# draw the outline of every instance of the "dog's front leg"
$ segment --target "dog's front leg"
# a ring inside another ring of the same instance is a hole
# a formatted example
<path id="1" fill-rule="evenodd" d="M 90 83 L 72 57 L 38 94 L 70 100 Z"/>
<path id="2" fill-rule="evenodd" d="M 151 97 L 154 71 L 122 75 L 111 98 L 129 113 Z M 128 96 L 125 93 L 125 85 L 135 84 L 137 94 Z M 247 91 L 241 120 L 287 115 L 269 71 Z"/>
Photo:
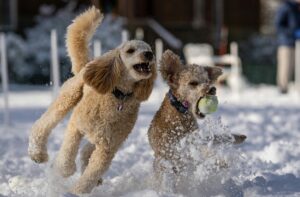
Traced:
<path id="1" fill-rule="evenodd" d="M 89 160 L 92 154 L 95 149 L 95 145 L 88 142 L 83 148 L 81 152 L 80 158 L 81 160 L 81 173 L 82 175 L 87 166 L 89 162 Z M 101 185 L 103 181 L 102 178 L 99 178 L 97 185 Z"/>
<path id="2" fill-rule="evenodd" d="M 96 145 L 95 144 L 95 149 L 92 154 L 89 160 L 89 162 L 84 171 L 82 175 L 79 179 L 75 184 L 71 190 L 72 193 L 77 194 L 90 193 L 93 188 L 98 185 L 98 182 L 101 177 L 106 170 L 108 169 L 113 157 L 114 153 L 110 150 L 109 145 L 107 142 L 102 142 Z"/>

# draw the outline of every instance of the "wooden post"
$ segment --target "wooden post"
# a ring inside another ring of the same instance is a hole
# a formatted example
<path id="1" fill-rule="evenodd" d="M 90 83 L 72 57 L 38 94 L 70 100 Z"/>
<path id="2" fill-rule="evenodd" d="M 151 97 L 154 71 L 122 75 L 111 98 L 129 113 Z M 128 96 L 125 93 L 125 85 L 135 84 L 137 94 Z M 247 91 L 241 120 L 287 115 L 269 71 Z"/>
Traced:
<path id="1" fill-rule="evenodd" d="M 102 51 L 101 53 L 102 47 L 101 49 L 101 44 L 100 40 L 95 40 L 93 45 L 94 49 L 94 58 L 101 56 L 101 55 Z"/>
<path id="2" fill-rule="evenodd" d="M 241 98 L 240 97 L 240 92 L 243 88 L 244 84 L 244 81 L 242 75 L 242 68 L 241 61 L 238 55 L 238 44 L 235 42 L 231 42 L 230 45 L 231 64 L 231 72 L 228 79 L 228 83 L 234 94 L 237 99 Z"/>
<path id="3" fill-rule="evenodd" d="M 139 27 L 139 28 L 136 29 L 135 34 L 135 39 L 139 40 L 143 40 L 144 38 L 144 30 L 143 29 Z"/>
<path id="4" fill-rule="evenodd" d="M 129 40 L 129 32 L 127 30 L 123 30 L 122 33 L 122 43 L 123 43 Z"/>
<path id="5" fill-rule="evenodd" d="M 158 67 L 160 66 L 159 64 L 162 57 L 163 51 L 163 43 L 161 39 L 156 39 L 155 42 L 155 50 L 156 62 Z M 158 88 L 159 87 L 164 87 L 165 85 L 165 83 L 163 83 L 163 80 L 160 74 L 157 78 L 157 79 L 155 83 L 155 84 L 159 84 Z"/>
<path id="6" fill-rule="evenodd" d="M 230 45 L 230 53 L 233 57 L 234 59 L 231 70 L 233 70 L 230 72 L 237 74 L 237 75 L 241 75 L 241 65 L 240 60 L 238 54 L 238 44 L 235 42 L 231 42 Z"/>
<path id="7" fill-rule="evenodd" d="M 223 27 L 224 20 L 223 22 L 224 14 L 224 1 L 222 0 L 216 0 L 214 1 L 215 5 L 215 11 L 213 13 L 215 17 L 215 46 L 218 50 L 219 51 L 221 43 L 222 25 Z"/>
<path id="8" fill-rule="evenodd" d="M 11 0 L 9 1 L 10 5 L 9 9 L 10 17 L 11 24 L 13 29 L 16 29 L 17 28 L 18 20 L 18 1 L 16 0 Z"/>
<path id="9" fill-rule="evenodd" d="M 156 59 L 157 65 L 158 65 L 162 56 L 163 52 L 163 43 L 161 39 L 156 39 L 155 42 L 155 47 Z"/>
<path id="10" fill-rule="evenodd" d="M 202 0 L 193 0 L 193 27 L 198 29 L 199 28 L 205 24 L 205 19 L 204 21 L 205 15 L 205 2 Z"/>
<path id="11" fill-rule="evenodd" d="M 235 42 L 231 42 L 230 45 L 230 51 L 231 55 L 238 56 L 239 55 L 238 52 L 238 44 Z"/>
<path id="12" fill-rule="evenodd" d="M 58 53 L 57 38 L 57 34 L 55 29 L 54 28 L 51 32 L 51 60 L 52 76 L 53 94 L 54 99 L 57 95 L 59 90 L 60 82 L 60 78 L 59 61 Z"/>
<path id="13" fill-rule="evenodd" d="M 296 88 L 300 95 L 300 40 L 299 38 L 296 42 L 295 53 L 295 84 Z"/>
<path id="14" fill-rule="evenodd" d="M 6 42 L 5 35 L 6 34 L 2 33 L 0 35 L 0 42 L 1 48 L 0 46 L 1 56 L 1 72 L 2 84 L 4 103 L 4 117 L 3 121 L 5 126 L 8 126 L 10 123 L 9 103 L 9 87 L 8 89 L 9 84 L 8 77 L 7 63 L 6 46 Z"/>

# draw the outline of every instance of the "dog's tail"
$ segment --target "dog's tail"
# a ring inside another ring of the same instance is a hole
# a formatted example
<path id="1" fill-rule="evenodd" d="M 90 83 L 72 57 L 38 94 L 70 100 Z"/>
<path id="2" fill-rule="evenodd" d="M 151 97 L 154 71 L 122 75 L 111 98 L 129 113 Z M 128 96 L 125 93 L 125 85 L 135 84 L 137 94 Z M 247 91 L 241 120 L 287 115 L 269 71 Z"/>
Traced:
<path id="1" fill-rule="evenodd" d="M 103 18 L 103 16 L 100 12 L 100 10 L 95 7 L 91 7 L 91 8 L 87 10 L 83 13 L 74 19 L 73 23 L 68 27 L 66 37 L 66 45 L 68 54 L 71 60 L 72 66 L 72 73 L 76 74 L 88 63 L 89 59 L 89 47 L 88 49 L 89 42 L 96 29 L 99 25 Z"/>

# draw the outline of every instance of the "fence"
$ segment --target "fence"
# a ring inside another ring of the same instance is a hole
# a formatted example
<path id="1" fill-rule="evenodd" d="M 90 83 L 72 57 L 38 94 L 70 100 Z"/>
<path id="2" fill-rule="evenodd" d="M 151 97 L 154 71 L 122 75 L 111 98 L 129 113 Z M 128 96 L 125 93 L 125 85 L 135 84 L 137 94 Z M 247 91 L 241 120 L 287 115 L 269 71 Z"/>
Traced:
<path id="1" fill-rule="evenodd" d="M 189 44 L 184 47 L 184 52 L 188 63 L 195 63 L 200 65 L 213 66 L 217 64 L 221 64 L 222 65 L 226 64 L 231 65 L 231 66 L 230 70 L 223 69 L 225 71 L 222 77 L 228 79 L 228 83 L 231 88 L 234 92 L 239 93 L 239 91 L 242 87 L 242 80 L 243 82 L 242 74 L 242 70 L 241 59 L 239 58 L 238 51 L 238 44 L 234 42 L 233 41 L 230 45 L 230 53 L 219 56 L 214 55 L 213 52 L 213 47 L 208 44 Z"/>
<path id="2" fill-rule="evenodd" d="M 9 104 L 9 94 L 8 83 L 9 85 L 8 78 L 7 62 L 6 49 L 6 42 L 5 35 L 6 34 L 2 33 L 0 35 L 0 42 L 1 48 L 0 46 L 1 54 L 1 75 L 2 83 L 3 99 L 4 103 L 3 118 L 4 125 L 8 126 L 10 123 Z"/>
<path id="3" fill-rule="evenodd" d="M 11 122 L 10 118 L 9 101 L 9 84 L 8 69 L 7 58 L 6 51 L 7 53 L 6 45 L 6 41 L 5 34 L 1 32 L 0 37 L 0 42 L 1 64 L 1 70 L 2 88 L 4 105 L 3 116 L 3 123 L 5 126 L 9 126 Z M 51 80 L 50 84 L 52 85 L 53 99 L 56 97 L 59 91 L 60 83 L 60 65 L 58 53 L 58 47 L 57 34 L 56 30 L 52 30 L 51 33 L 50 38 L 51 50 L 49 54 L 51 57 Z M 163 43 L 161 39 L 156 39 L 155 45 L 157 61 L 161 58 L 163 50 Z M 93 56 L 98 58 L 101 54 L 101 41 L 96 39 L 93 43 Z M 129 38 L 129 34 L 127 30 L 122 30 L 122 43 L 126 42 Z M 142 29 L 138 29 L 136 34 L 138 37 L 138 39 L 142 39 L 141 30 Z"/>
<path id="4" fill-rule="evenodd" d="M 300 40 L 298 40 L 296 41 L 295 54 L 295 84 L 296 88 L 300 95 Z"/>
<path id="5" fill-rule="evenodd" d="M 231 73 L 237 75 L 241 75 L 241 62 L 238 56 L 238 47 L 236 43 L 232 43 L 230 48 L 232 53 L 221 56 L 215 56 L 211 55 L 205 56 L 199 56 L 193 55 L 193 57 L 187 58 L 189 63 L 193 62 L 194 63 L 207 64 L 209 65 L 221 63 L 231 64 L 232 66 Z M 1 32 L 0 37 L 1 73 L 4 109 L 3 112 L 3 121 L 4 125 L 9 126 L 11 122 L 10 118 L 9 103 L 9 80 L 8 73 L 6 41 L 5 34 Z M 53 98 L 58 94 L 60 83 L 59 61 L 57 43 L 57 34 L 55 30 L 52 30 L 50 44 L 51 42 L 51 78 L 52 80 L 50 84 L 52 84 Z M 300 95 L 300 40 L 296 41 L 295 70 L 295 86 Z M 163 51 L 163 41 L 160 39 L 156 39 L 155 44 L 156 59 L 158 63 L 161 58 Z M 95 40 L 93 44 L 94 57 L 97 57 L 101 55 L 101 44 L 100 40 Z M 125 29 L 122 33 L 122 43 L 126 42 L 129 38 L 129 34 Z M 143 39 L 143 30 L 139 28 L 136 33 L 137 39 Z"/>

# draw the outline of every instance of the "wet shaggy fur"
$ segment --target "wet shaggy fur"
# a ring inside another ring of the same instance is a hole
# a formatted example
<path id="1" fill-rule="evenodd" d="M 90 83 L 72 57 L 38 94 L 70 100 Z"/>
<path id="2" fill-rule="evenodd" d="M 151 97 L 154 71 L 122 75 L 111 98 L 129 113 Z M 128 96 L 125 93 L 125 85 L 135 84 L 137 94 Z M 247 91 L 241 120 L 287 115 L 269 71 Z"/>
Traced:
<path id="1" fill-rule="evenodd" d="M 101 181 L 101 177 L 108 168 L 115 154 L 130 133 L 136 121 L 139 108 L 141 102 L 146 100 L 150 96 L 156 76 L 156 68 L 154 56 L 150 58 L 144 53 L 152 53 L 150 46 L 144 42 L 135 40 L 126 42 L 121 45 L 117 48 L 93 60 L 89 60 L 88 49 L 88 43 L 92 35 L 102 19 L 100 11 L 93 7 L 78 16 L 68 28 L 66 39 L 68 52 L 72 63 L 72 70 L 75 76 L 66 81 L 63 85 L 58 96 L 38 121 L 33 125 L 29 139 L 29 146 L 28 151 L 31 159 L 38 163 L 46 162 L 48 160 L 47 147 L 47 141 L 52 129 L 62 120 L 69 111 L 73 109 L 65 134 L 63 141 L 54 165 L 63 177 L 70 177 L 76 170 L 75 160 L 78 152 L 80 142 L 84 136 L 88 141 L 81 153 L 82 167 L 82 175 L 71 189 L 71 193 L 77 194 L 88 193 Z M 132 96 L 121 100 L 115 97 L 111 92 L 116 88 L 125 93 L 132 93 Z M 142 72 L 134 68 L 135 64 L 146 63 L 150 66 L 147 72 Z M 120 105 L 124 106 L 122 110 L 117 109 Z"/>
<path id="2" fill-rule="evenodd" d="M 182 166 L 180 159 L 180 153 L 177 151 L 176 146 L 182 138 L 191 132 L 195 131 L 198 127 L 196 120 L 198 118 L 204 118 L 204 115 L 199 115 L 196 109 L 197 103 L 200 98 L 208 94 L 215 94 L 215 91 L 212 91 L 213 84 L 222 73 L 221 69 L 217 67 L 204 67 L 194 64 L 185 65 L 181 63 L 179 57 L 169 50 L 167 50 L 162 57 L 160 69 L 161 74 L 165 82 L 167 82 L 173 95 L 181 102 L 188 103 L 189 107 L 187 113 L 180 113 L 170 102 L 170 100 L 166 94 L 160 108 L 155 115 L 151 123 L 148 133 L 149 141 L 155 155 L 154 168 L 158 176 L 163 169 L 161 165 L 161 160 L 168 161 L 176 174 Z M 240 143 L 245 140 L 245 136 L 234 135 L 235 141 L 232 143 Z"/>

